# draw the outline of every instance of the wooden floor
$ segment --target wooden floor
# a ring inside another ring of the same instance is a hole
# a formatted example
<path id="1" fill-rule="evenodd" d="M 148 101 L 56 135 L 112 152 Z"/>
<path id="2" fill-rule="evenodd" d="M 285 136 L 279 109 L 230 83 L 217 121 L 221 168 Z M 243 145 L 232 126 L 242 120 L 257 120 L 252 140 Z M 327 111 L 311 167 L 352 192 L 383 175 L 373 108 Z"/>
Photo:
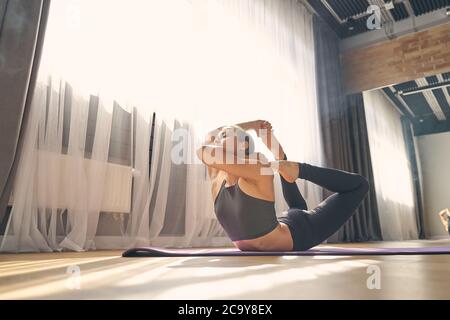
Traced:
<path id="1" fill-rule="evenodd" d="M 150 258 L 122 258 L 119 251 L 98 251 L 79 253 L 13 254 L 0 254 L 0 299 L 450 299 L 450 255 L 376 256 L 280 257 L 242 257 Z M 385 246 L 400 247 L 450 245 L 450 240 L 420 241 L 342 245 L 357 247 Z M 369 289 L 367 285 L 370 270 L 380 270 L 380 289 Z"/>

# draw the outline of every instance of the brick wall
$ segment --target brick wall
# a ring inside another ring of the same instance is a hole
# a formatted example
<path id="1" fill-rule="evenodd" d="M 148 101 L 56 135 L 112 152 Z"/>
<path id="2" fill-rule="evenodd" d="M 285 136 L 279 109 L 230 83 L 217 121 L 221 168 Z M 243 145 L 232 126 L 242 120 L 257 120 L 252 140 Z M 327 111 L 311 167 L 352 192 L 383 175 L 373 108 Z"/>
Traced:
<path id="1" fill-rule="evenodd" d="M 368 47 L 351 50 L 341 55 L 345 88 L 347 93 L 353 93 L 376 88 L 382 87 L 450 71 L 450 22 L 427 30 L 397 38 L 391 41 L 388 41 Z"/>

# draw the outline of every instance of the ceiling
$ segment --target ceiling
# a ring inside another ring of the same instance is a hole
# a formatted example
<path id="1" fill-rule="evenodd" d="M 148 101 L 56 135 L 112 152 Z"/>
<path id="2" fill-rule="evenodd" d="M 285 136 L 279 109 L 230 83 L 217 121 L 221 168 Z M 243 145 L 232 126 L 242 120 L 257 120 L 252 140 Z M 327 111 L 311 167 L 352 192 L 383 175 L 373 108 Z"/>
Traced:
<path id="1" fill-rule="evenodd" d="M 447 73 L 440 74 L 411 81 L 383 88 L 383 92 L 387 95 L 396 106 L 399 111 L 410 119 L 414 126 L 415 135 L 419 135 L 450 131 L 450 72 Z"/>
<path id="2" fill-rule="evenodd" d="M 370 5 L 378 5 L 381 9 L 382 24 L 386 26 L 412 17 L 416 17 L 445 7 L 450 6 L 450 0 L 307 0 L 310 5 L 337 33 L 341 38 L 345 38 L 369 31 L 366 25 L 368 17 L 367 10 Z M 389 9 L 389 4 L 392 4 L 392 9 Z"/>

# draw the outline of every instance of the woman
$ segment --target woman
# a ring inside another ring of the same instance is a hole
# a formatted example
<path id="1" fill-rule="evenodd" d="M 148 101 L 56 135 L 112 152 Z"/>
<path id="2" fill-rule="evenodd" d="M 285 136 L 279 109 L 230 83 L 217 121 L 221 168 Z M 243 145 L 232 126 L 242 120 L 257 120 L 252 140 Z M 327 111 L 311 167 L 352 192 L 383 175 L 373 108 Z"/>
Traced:
<path id="1" fill-rule="evenodd" d="M 303 251 L 320 244 L 338 230 L 353 214 L 369 190 L 368 181 L 362 176 L 333 169 L 321 168 L 303 163 L 290 162 L 273 134 L 271 124 L 266 121 L 258 120 L 237 125 L 221 127 L 209 133 L 205 142 L 198 150 L 197 155 L 207 166 L 209 175 L 212 180 L 212 190 L 216 216 L 235 246 L 243 251 Z M 309 210 L 295 182 L 298 179 L 305 179 L 335 192 L 317 207 Z M 277 218 L 274 206 L 274 188 L 273 183 L 274 171 L 278 171 L 281 177 L 283 195 L 290 209 L 281 216 Z M 277 161 L 268 163 L 262 155 L 254 152 L 254 143 L 252 138 L 246 131 L 255 130 L 259 136 L 263 134 L 263 141 L 272 152 Z"/>
<path id="2" fill-rule="evenodd" d="M 447 207 L 447 209 L 442 210 L 439 214 L 441 221 L 444 226 L 445 230 L 450 234 L 450 211 Z"/>

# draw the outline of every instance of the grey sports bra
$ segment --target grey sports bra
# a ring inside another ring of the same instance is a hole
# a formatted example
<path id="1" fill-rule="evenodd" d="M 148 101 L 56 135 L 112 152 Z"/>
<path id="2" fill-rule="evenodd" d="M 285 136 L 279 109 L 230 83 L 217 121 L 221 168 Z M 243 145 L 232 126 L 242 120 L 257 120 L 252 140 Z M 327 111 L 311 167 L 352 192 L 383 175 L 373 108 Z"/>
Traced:
<path id="1" fill-rule="evenodd" d="M 215 211 L 218 220 L 232 241 L 255 239 L 271 232 L 278 226 L 278 222 L 275 211 L 274 202 L 256 198 L 244 193 L 239 187 L 238 183 L 229 187 L 225 187 L 226 180 L 224 180 L 216 198 L 214 203 Z"/>

